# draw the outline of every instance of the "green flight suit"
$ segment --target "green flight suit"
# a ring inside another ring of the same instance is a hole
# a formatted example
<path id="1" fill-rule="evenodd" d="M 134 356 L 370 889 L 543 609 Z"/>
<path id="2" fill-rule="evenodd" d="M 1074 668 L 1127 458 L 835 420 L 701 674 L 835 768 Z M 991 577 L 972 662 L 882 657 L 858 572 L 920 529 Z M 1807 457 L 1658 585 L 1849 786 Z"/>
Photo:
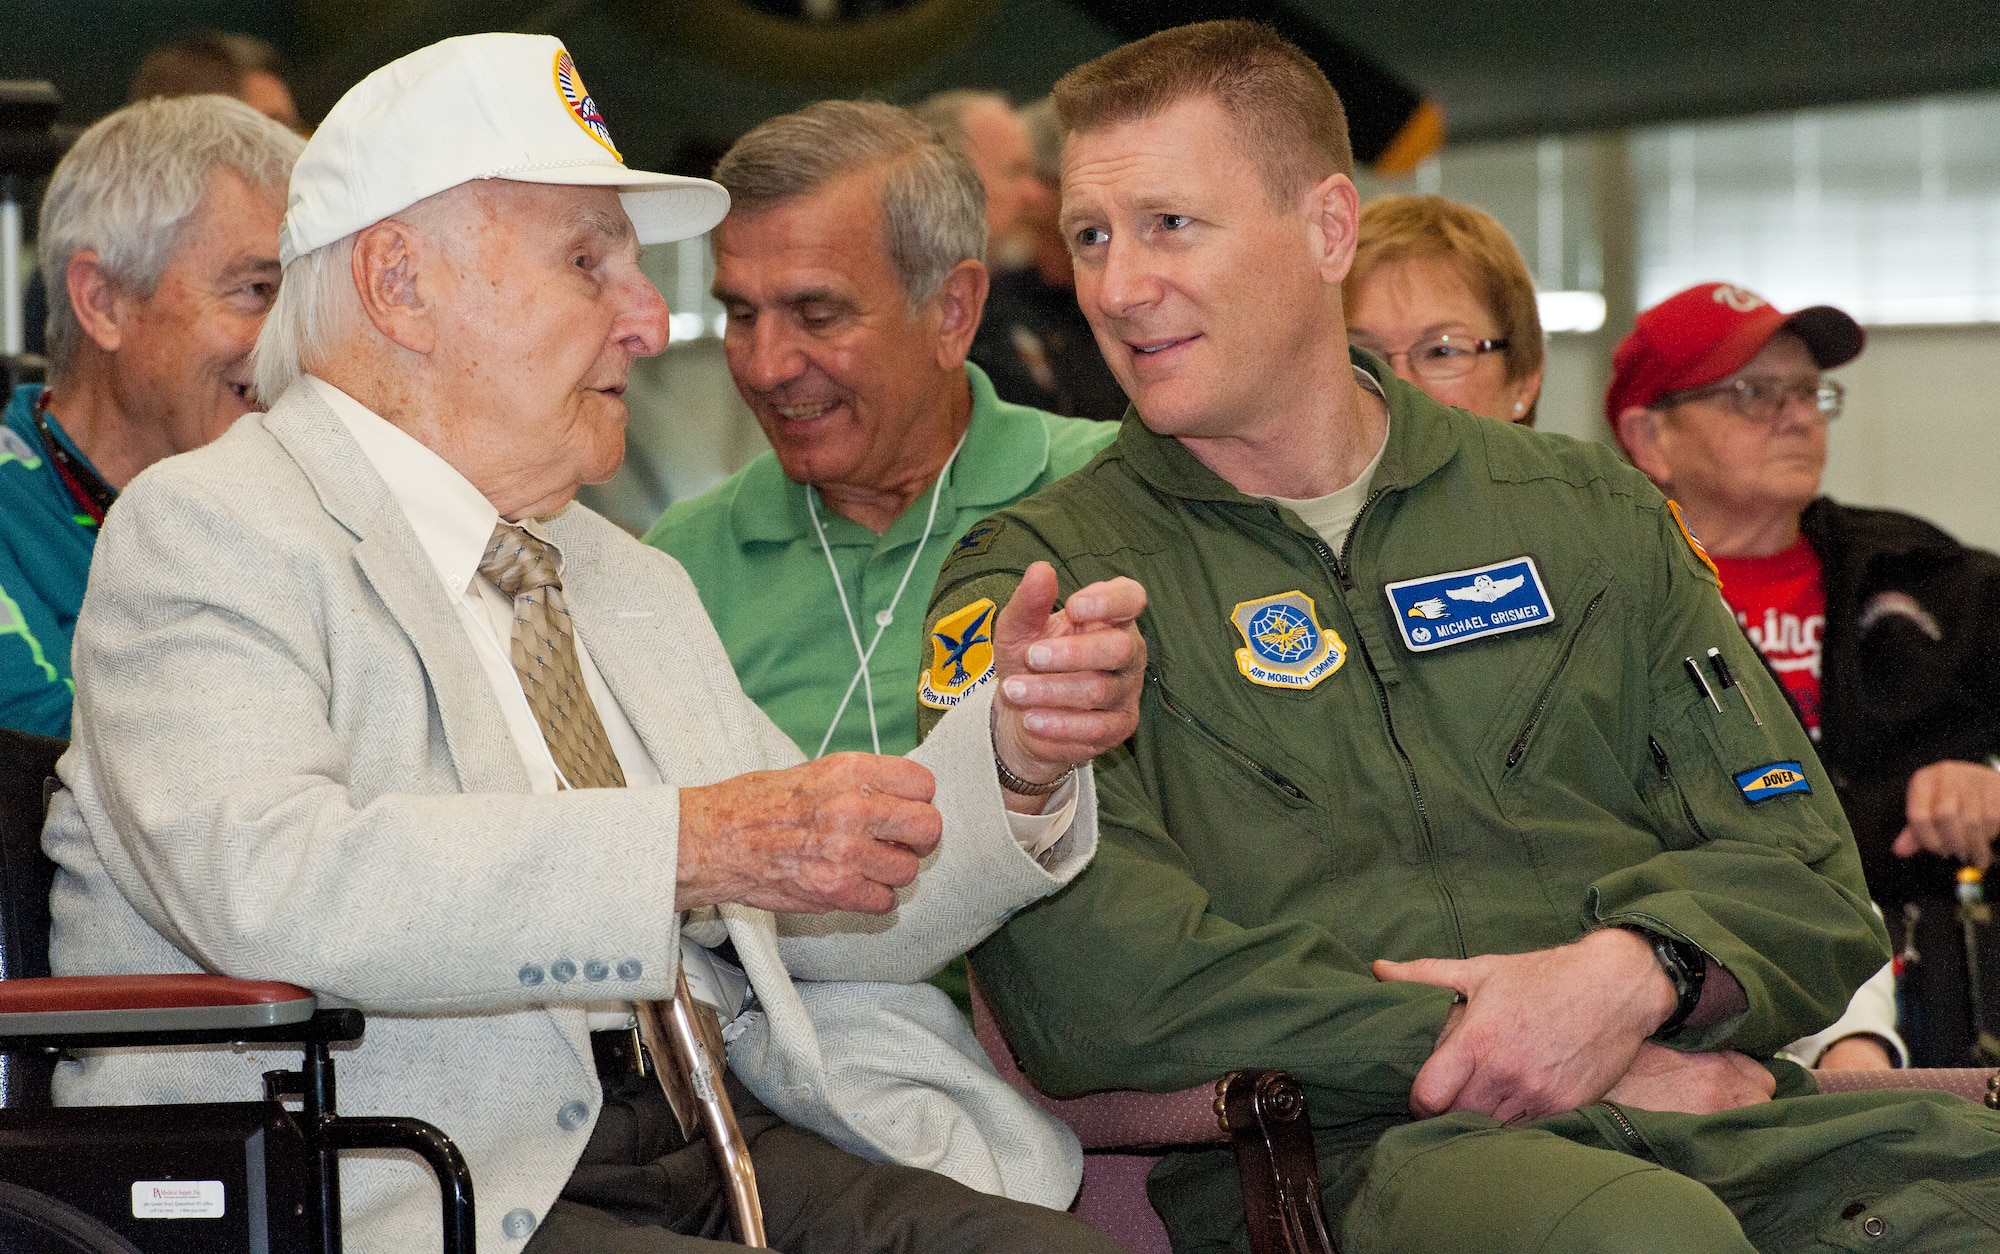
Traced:
<path id="1" fill-rule="evenodd" d="M 1736 1048 L 1759 1058 L 1832 1021 L 1889 952 L 1832 786 L 1656 489 L 1605 449 L 1448 410 L 1382 371 L 1392 417 L 1386 450 L 1341 554 L 1279 506 L 1244 495 L 1129 414 L 1114 445 L 1070 479 L 994 515 L 964 541 L 942 572 L 927 625 L 951 635 L 983 599 L 1001 604 L 1030 561 L 1051 560 L 1064 592 L 1121 573 L 1147 586 L 1148 671 L 1137 734 L 1096 764 L 1101 844 L 1095 863 L 1062 893 L 1024 910 L 974 954 L 974 969 L 1029 1073 L 1051 1094 L 1192 1087 L 1236 1067 L 1285 1067 L 1307 1086 L 1330 1213 L 1349 1249 L 1752 1249 L 1877 1248 L 1870 1219 L 1909 1241 L 1937 1206 L 1979 1233 L 1957 1249 L 2000 1240 L 2000 1120 L 1974 1107 L 1891 1095 L 1805 1096 L 1704 1119 L 1598 1106 L 1518 1129 L 1473 1114 L 1413 1122 L 1406 1101 L 1452 1002 L 1447 989 L 1373 980 L 1369 961 L 1519 952 L 1557 946 L 1607 923 L 1632 924 L 1694 942 L 1742 982 L 1749 1008 L 1731 1020 L 1666 1038 L 1675 1049 Z M 1527 626 L 1438 645 L 1413 613 L 1401 626 L 1384 585 L 1492 566 L 1531 556 L 1553 612 Z M 1228 1151 L 1170 1156 L 1153 1175 L 1152 1195 L 1181 1251 L 1243 1248 L 1241 1204 Z M 1683 663 L 1718 647 L 1745 690 L 1697 687 Z M 1781 762 L 1805 778 L 1774 794 L 1753 781 Z M 1261 607 L 1294 607 L 1253 656 Z M 1778 1063 L 1782 1093 L 1810 1094 L 1806 1073 Z M 1813 1245 L 1822 1229 L 1866 1244 Z"/>

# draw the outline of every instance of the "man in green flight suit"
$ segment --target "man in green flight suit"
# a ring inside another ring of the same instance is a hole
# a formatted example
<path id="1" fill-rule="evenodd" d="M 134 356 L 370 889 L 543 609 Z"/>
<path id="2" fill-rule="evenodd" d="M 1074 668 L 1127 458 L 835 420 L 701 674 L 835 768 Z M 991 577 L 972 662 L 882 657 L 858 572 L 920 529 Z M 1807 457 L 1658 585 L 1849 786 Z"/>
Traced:
<path id="1" fill-rule="evenodd" d="M 732 378 L 773 447 L 717 488 L 668 509 L 644 538 L 687 567 L 746 692 L 809 757 L 843 751 L 906 754 L 918 741 L 910 691 L 925 598 L 952 546 L 979 518 L 1081 467 L 1117 433 L 1112 427 L 1001 402 L 983 371 L 965 361 L 987 293 L 985 192 L 971 162 L 904 109 L 873 102 L 829 101 L 765 122 L 738 141 L 715 168 L 733 207 L 715 232 L 716 295 L 728 312 L 724 349 Z M 937 981 L 965 1007 L 962 959 Z"/>
<path id="2" fill-rule="evenodd" d="M 1066 134 L 1063 217 L 1084 310 L 1134 406 L 1115 444 L 1083 472 L 980 523 L 953 552 L 934 594 L 919 702 L 927 717 L 987 676 L 957 673 L 942 643 L 1004 599 L 1033 562 L 1051 561 L 1064 593 L 1116 572 L 1147 587 L 1148 677 L 1137 734 L 1097 763 L 1102 841 L 1096 862 L 1063 892 L 1023 911 L 974 955 L 974 971 L 1030 1075 L 1050 1093 L 1191 1087 L 1237 1067 L 1286 1067 L 1307 1086 L 1331 1226 L 1347 1250 L 1690 1251 L 1991 1248 L 2000 1238 L 2000 1117 L 1945 1094 L 1815 1095 L 1809 1074 L 1770 1055 L 1833 1019 L 1888 955 L 1847 826 L 1814 753 L 1722 603 L 1712 571 L 1666 501 L 1608 451 L 1442 408 L 1345 343 L 1339 288 L 1353 254 L 1358 207 L 1340 102 L 1313 63 L 1262 26 L 1224 21 L 1162 32 L 1077 69 L 1055 89 Z M 1150 1189 L 1179 1251 L 1245 1248 L 1234 1164 L 1220 1151 L 1170 1156 Z"/>

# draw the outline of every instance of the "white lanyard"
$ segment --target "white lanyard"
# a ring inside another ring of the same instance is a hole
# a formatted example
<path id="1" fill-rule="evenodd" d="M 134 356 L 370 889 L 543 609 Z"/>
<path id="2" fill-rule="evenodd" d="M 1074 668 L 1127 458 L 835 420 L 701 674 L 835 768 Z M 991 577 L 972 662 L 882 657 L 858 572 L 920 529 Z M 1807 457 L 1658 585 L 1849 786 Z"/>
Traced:
<path id="1" fill-rule="evenodd" d="M 825 556 L 859 663 L 858 669 L 848 685 L 814 757 L 823 757 L 858 684 L 864 688 L 873 752 L 880 755 L 881 747 L 869 666 L 874 651 L 893 620 L 895 609 L 921 559 L 938 512 L 942 491 L 951 468 L 969 433 L 962 435 L 939 472 L 923 531 L 916 549 L 887 608 L 875 614 L 877 630 L 867 647 L 862 646 L 854 613 L 846 596 L 843 582 L 818 514 L 816 488 L 807 484 L 809 515 Z"/>

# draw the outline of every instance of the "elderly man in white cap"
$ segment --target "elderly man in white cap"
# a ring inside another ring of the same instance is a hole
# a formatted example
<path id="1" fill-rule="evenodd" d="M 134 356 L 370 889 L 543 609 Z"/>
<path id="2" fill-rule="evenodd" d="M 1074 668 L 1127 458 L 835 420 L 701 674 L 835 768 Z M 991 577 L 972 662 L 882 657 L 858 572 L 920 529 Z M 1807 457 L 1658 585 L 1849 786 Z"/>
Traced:
<path id="1" fill-rule="evenodd" d="M 666 307 L 637 267 L 638 247 L 704 232 L 727 210 L 715 184 L 628 170 L 563 45 L 542 35 L 448 39 L 371 74 L 330 112 L 296 167 L 281 241 L 287 282 L 255 351 L 260 386 L 276 403 L 206 450 L 166 460 L 132 482 L 103 533 L 79 631 L 75 733 L 44 840 L 57 860 L 52 961 L 62 974 L 200 970 L 297 982 L 369 1012 L 368 1038 L 341 1061 L 343 1111 L 424 1117 L 458 1141 L 476 1178 L 479 1245 L 488 1251 L 693 1251 L 726 1231 L 719 1173 L 699 1125 L 684 1129 L 632 1043 L 632 1005 L 672 999 L 683 957 L 726 1023 L 732 1094 L 757 1167 L 771 1243 L 786 1250 L 1114 1249 L 1058 1208 L 1076 1186 L 1075 1144 L 992 1075 L 953 1007 L 922 979 L 1020 907 L 1070 880 L 1095 848 L 1095 806 L 1086 763 L 1133 728 L 1144 651 L 1131 624 L 1145 598 L 1129 579 L 1083 588 L 1054 613 L 1054 573 L 1040 570 L 970 649 L 991 654 L 998 681 L 972 696 L 909 759 L 847 754 L 806 764 L 741 691 L 690 582 L 675 563 L 570 501 L 620 462 L 629 367 L 664 346 Z M 254 1094 L 271 1057 L 220 1049 L 174 1055 L 105 1053 L 64 1070 L 58 1099 L 91 1104 L 208 1100 Z M 414 1164 L 376 1157 L 342 1163 L 347 1249 L 410 1252 L 434 1241 L 435 1194 Z"/>

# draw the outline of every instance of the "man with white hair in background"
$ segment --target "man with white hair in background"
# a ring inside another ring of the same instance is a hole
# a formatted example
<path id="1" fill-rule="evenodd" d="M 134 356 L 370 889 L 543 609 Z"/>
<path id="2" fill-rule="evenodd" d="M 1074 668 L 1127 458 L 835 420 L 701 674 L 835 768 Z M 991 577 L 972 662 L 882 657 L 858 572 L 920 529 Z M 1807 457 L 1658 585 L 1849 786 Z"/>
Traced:
<path id="1" fill-rule="evenodd" d="M 1069 1215 L 964 1187 L 1074 1189 L 1074 1161 L 1033 1162 L 1049 1122 L 991 1073 L 953 1008 L 922 979 L 1020 907 L 1067 883 L 1095 849 L 1095 803 L 1087 762 L 1136 724 L 1142 593 L 1129 579 L 1084 588 L 1055 614 L 1053 573 L 1043 570 L 991 625 L 999 682 L 971 695 L 910 760 L 850 753 L 809 763 L 744 695 L 683 571 L 571 500 L 620 462 L 630 365 L 665 346 L 667 308 L 637 266 L 638 246 L 701 234 L 724 214 L 727 196 L 713 183 L 628 170 L 563 44 L 548 36 L 491 34 L 450 39 L 377 70 L 334 107 L 299 161 L 281 239 L 288 283 L 255 353 L 271 412 L 136 482 L 106 533 L 80 629 L 76 728 L 44 840 L 58 864 L 51 961 L 62 974 L 200 970 L 293 981 L 368 1011 L 368 1037 L 341 1062 L 343 1110 L 426 1118 L 460 1144 L 476 1181 L 478 1242 L 487 1251 L 700 1251 L 725 1231 L 722 1176 L 702 1130 L 681 1124 L 633 1038 L 632 1002 L 672 999 L 683 960 L 726 1025 L 730 1090 L 756 1165 L 771 1245 L 783 1250 L 1113 1250 Z M 218 1049 L 175 1056 L 99 1053 L 58 1077 L 59 1101 L 89 1104 L 208 1100 L 254 1092 L 270 1059 Z M 346 1248 L 408 1252 L 434 1240 L 435 1194 L 413 1164 L 372 1157 L 341 1164 Z M 1077 806 L 1052 820 L 999 781 L 1061 781 L 1074 773 Z"/>
<path id="2" fill-rule="evenodd" d="M 280 283 L 277 240 L 287 180 L 303 141 L 246 105 L 217 95 L 132 104 L 100 120 L 81 136 L 53 173 L 39 218 L 40 267 L 53 300 L 48 319 L 49 386 L 23 384 L 8 400 L 0 436 L 0 726 L 54 736 L 68 735 L 71 703 L 71 639 L 101 521 L 120 489 L 154 460 L 206 444 L 255 406 L 248 355 Z"/>

